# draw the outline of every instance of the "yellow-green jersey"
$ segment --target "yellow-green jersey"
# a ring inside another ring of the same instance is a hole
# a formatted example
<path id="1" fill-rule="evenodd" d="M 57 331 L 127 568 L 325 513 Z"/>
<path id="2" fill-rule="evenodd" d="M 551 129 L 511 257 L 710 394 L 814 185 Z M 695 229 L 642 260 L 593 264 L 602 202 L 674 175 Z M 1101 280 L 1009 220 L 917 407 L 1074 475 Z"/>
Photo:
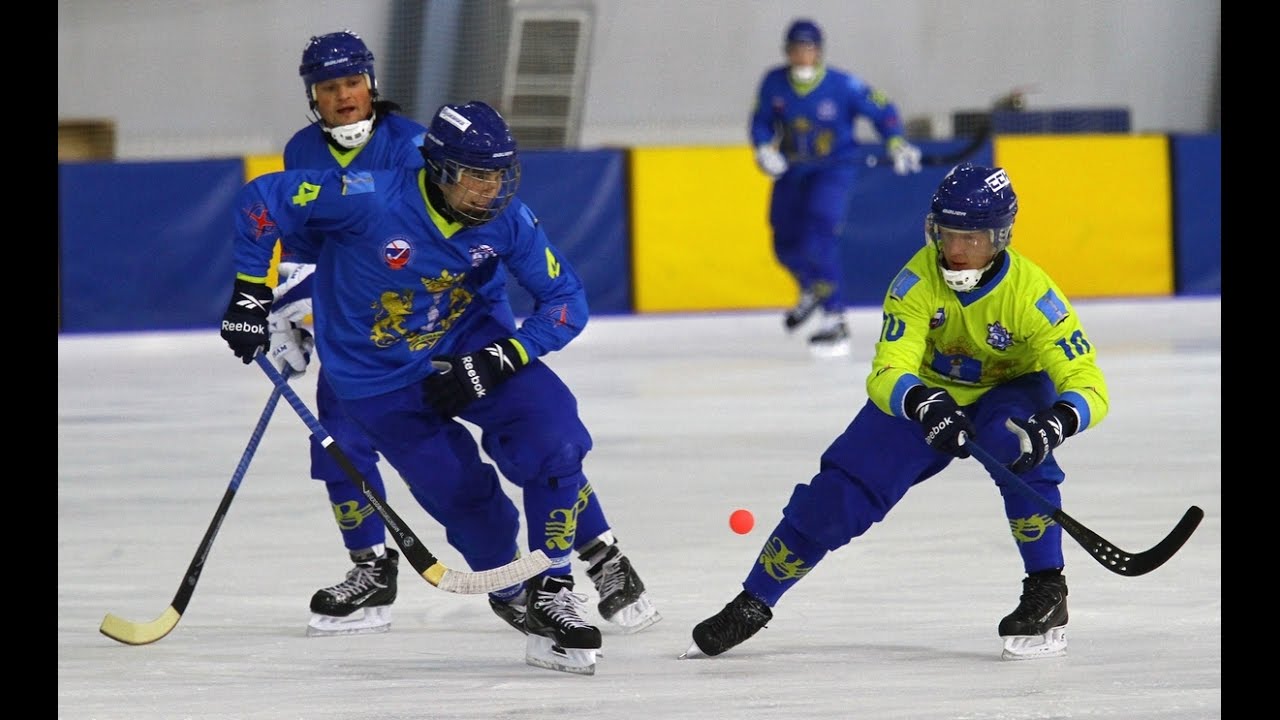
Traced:
<path id="1" fill-rule="evenodd" d="M 929 242 L 901 269 L 888 288 L 883 305 L 883 323 L 866 387 L 870 400 L 885 413 L 905 418 L 904 399 L 907 390 L 918 384 L 946 389 L 961 406 L 968 406 L 994 387 L 1031 373 L 1046 371 L 1058 393 L 1057 400 L 1075 407 L 1080 420 L 1077 433 L 1099 423 L 1108 412 L 1108 390 L 1093 347 L 1067 297 L 1042 268 L 1010 248 L 1005 251 L 1003 266 L 989 282 L 971 292 L 957 293 L 946 285 L 938 268 L 938 250 Z"/>

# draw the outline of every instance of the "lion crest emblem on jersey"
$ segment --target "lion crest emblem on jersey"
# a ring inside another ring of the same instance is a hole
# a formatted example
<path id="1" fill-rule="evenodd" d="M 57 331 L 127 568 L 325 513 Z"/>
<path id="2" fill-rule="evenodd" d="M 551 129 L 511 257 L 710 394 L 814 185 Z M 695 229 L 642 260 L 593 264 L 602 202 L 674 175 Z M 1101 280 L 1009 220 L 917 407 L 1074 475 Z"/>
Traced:
<path id="1" fill-rule="evenodd" d="M 997 350 L 1003 351 L 1008 349 L 1014 343 L 1008 330 L 1003 327 L 999 321 L 987 325 L 987 336 L 986 341 L 988 345 Z"/>

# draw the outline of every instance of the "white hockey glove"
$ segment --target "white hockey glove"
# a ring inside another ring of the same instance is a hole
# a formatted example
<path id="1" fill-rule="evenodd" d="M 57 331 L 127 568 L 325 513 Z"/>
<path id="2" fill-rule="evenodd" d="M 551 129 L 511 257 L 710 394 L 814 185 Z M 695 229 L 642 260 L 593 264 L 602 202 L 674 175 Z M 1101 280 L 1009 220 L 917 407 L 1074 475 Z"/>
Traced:
<path id="1" fill-rule="evenodd" d="M 310 263 L 281 262 L 277 268 L 279 282 L 273 291 L 273 312 L 282 313 L 284 318 L 295 323 L 300 323 L 312 312 L 311 291 L 311 277 L 315 270 L 315 265 Z"/>
<path id="2" fill-rule="evenodd" d="M 788 168 L 788 164 L 785 158 L 776 148 L 771 145 L 764 144 L 756 147 L 755 152 L 755 159 L 761 170 L 773 178 L 777 178 L 786 172 Z"/>
<path id="3" fill-rule="evenodd" d="M 286 367 L 290 368 L 294 376 L 305 374 L 314 348 L 314 339 L 309 331 L 273 312 L 269 319 L 269 343 L 268 358 L 280 373 L 284 373 Z"/>
<path id="4" fill-rule="evenodd" d="M 315 264 L 281 262 L 277 269 L 281 281 L 273 291 L 274 300 L 271 313 L 268 318 L 269 344 L 268 357 L 282 374 L 287 365 L 295 376 L 304 374 L 314 349 L 314 337 L 302 324 L 312 314 L 311 284 L 309 280 L 315 269 Z"/>
<path id="5" fill-rule="evenodd" d="M 921 171 L 921 165 L 922 153 L 920 149 L 900 136 L 890 138 L 886 145 L 887 151 L 894 164 L 894 171 L 898 176 L 917 173 Z"/>

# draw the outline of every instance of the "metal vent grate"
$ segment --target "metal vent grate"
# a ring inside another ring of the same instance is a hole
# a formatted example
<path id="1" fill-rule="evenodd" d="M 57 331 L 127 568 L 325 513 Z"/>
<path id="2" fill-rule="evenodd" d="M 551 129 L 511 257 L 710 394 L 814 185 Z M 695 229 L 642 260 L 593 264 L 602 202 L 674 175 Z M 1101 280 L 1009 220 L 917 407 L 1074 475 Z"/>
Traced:
<path id="1" fill-rule="evenodd" d="M 587 56 L 590 43 L 591 13 L 586 7 L 515 7 L 513 12 L 503 89 L 504 114 L 521 146 L 530 149 L 576 148 L 580 134 L 580 120 L 585 88 Z"/>

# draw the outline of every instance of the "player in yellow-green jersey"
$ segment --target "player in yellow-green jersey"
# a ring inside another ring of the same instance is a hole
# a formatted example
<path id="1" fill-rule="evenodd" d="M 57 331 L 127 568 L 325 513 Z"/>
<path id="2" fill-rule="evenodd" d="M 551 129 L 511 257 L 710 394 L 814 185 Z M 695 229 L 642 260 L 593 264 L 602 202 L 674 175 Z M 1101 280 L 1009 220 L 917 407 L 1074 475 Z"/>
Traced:
<path id="1" fill-rule="evenodd" d="M 743 584 L 743 591 L 715 615 L 696 625 L 687 657 L 718 655 L 750 638 L 770 620 L 777 602 L 827 554 L 866 532 L 898 503 L 910 488 L 942 471 L 953 459 L 970 457 L 967 441 L 972 438 L 1051 503 L 1060 507 L 1063 473 L 1051 452 L 1067 438 L 1098 424 L 1108 413 L 1108 390 L 1094 348 L 1067 297 L 1044 270 L 1009 247 L 1018 202 L 1005 169 L 965 164 L 953 168 L 934 194 L 926 221 L 926 243 L 892 280 L 884 299 L 882 328 L 866 385 L 869 399 L 844 432 L 822 454 L 819 471 L 808 483 L 798 484 Z M 1062 656 L 1066 651 L 1067 596 L 1060 528 L 1037 504 L 996 480 L 1025 573 L 1019 606 L 998 624 L 1006 660 Z"/>

